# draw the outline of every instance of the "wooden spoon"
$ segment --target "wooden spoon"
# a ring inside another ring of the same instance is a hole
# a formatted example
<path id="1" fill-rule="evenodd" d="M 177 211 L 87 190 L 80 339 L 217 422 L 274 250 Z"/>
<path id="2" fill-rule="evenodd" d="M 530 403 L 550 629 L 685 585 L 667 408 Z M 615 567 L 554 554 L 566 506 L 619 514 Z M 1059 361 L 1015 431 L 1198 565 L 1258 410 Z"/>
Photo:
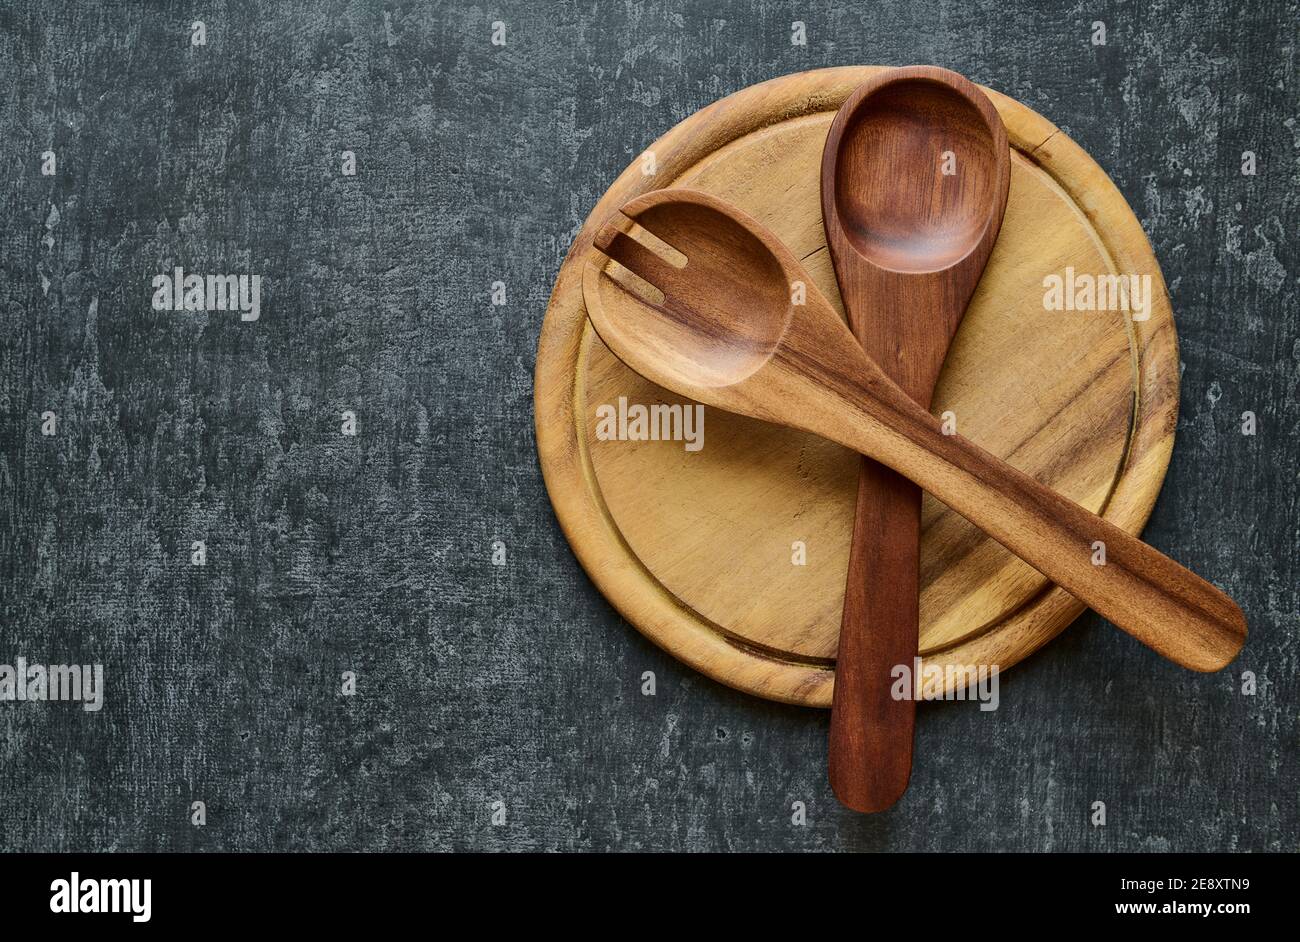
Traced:
<path id="1" fill-rule="evenodd" d="M 821 201 L 829 248 L 851 330 L 867 354 L 915 402 L 927 411 L 947 351 L 997 238 L 1005 209 L 1011 173 L 1006 131 L 993 105 L 975 85 L 956 73 L 938 67 L 916 66 L 883 71 L 856 90 L 839 109 L 824 146 L 821 176 Z M 915 713 L 913 699 L 893 699 L 891 673 L 896 665 L 910 664 L 919 647 L 919 552 L 922 491 L 903 476 L 872 460 L 862 459 L 837 656 L 829 745 L 829 780 L 840 802 L 863 813 L 885 810 L 902 796 L 910 779 Z"/>
<path id="2" fill-rule="evenodd" d="M 655 383 L 707 405 L 812 432 L 887 465 L 922 487 L 1081 601 L 1165 657 L 1197 671 L 1219 670 L 1235 657 L 1247 636 L 1244 616 L 1229 596 L 1162 554 L 957 435 L 943 435 L 938 421 L 888 378 L 867 355 L 787 247 L 757 220 L 713 197 L 681 188 L 649 192 L 631 201 L 596 233 L 593 246 L 619 265 L 593 254 L 583 270 L 587 313 L 604 342 L 624 363 Z M 625 294 L 625 302 L 605 308 L 600 300 L 602 278 L 611 278 Z M 1105 565 L 1092 565 L 1095 541 L 1106 543 Z"/>

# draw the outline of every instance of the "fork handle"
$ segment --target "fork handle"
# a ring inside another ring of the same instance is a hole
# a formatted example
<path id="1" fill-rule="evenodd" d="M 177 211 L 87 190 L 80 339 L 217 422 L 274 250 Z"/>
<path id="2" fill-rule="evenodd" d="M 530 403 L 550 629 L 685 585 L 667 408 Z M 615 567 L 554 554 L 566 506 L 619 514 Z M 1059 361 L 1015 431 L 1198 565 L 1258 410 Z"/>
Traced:
<path id="1" fill-rule="evenodd" d="M 837 392 L 849 409 L 825 409 L 805 427 L 891 467 L 923 488 L 1089 607 L 1161 655 L 1195 671 L 1215 671 L 1227 665 L 1241 649 L 1248 631 L 1242 611 L 1225 593 L 1140 540 L 1066 498 L 960 436 L 943 434 L 937 419 L 910 400 L 899 388 L 882 377 L 842 386 Z"/>

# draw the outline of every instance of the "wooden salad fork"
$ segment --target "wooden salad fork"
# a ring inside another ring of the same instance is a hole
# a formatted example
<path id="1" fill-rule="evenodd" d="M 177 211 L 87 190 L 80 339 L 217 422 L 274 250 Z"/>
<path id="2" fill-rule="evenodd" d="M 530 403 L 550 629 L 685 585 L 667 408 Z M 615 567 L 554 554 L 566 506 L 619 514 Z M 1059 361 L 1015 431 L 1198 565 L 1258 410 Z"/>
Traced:
<path id="1" fill-rule="evenodd" d="M 594 253 L 584 266 L 584 294 L 588 315 L 604 343 L 629 367 L 655 383 L 707 405 L 817 434 L 885 464 L 926 490 L 1082 602 L 1163 656 L 1197 671 L 1219 670 L 1236 656 L 1247 634 L 1242 611 L 1225 593 L 1141 541 L 957 435 L 944 435 L 938 421 L 888 378 L 868 356 L 788 248 L 756 219 L 710 195 L 681 188 L 649 192 L 626 203 L 597 233 L 593 247 L 618 266 Z M 606 310 L 600 302 L 601 279 L 612 279 L 630 302 Z M 1106 545 L 1105 565 L 1093 565 L 1094 542 Z"/>

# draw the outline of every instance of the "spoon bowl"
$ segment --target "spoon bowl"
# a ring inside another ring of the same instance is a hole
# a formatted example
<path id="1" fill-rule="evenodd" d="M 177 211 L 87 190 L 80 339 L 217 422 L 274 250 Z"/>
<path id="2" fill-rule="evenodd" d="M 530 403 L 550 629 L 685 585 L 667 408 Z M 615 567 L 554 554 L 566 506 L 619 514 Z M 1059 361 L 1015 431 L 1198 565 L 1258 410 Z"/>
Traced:
<path id="1" fill-rule="evenodd" d="M 975 249 L 998 214 L 997 186 L 1005 184 L 1005 132 L 998 152 L 997 127 L 991 126 L 988 112 L 974 105 L 968 93 L 929 77 L 904 77 L 885 83 L 861 99 L 845 120 L 835 156 L 835 207 L 846 236 L 856 251 L 882 269 L 918 273 L 948 269 Z"/>

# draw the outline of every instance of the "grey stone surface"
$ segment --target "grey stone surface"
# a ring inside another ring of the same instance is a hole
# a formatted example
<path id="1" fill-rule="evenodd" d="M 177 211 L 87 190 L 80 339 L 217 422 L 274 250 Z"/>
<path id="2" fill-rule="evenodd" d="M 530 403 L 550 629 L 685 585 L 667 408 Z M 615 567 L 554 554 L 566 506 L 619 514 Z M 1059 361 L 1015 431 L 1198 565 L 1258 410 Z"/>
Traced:
<path id="1" fill-rule="evenodd" d="M 1295 307 L 1300 131 L 1295 122 L 1297 3 L 1177 2 L 673 3 L 208 3 L 200 7 L 21 0 L 0 5 L 0 267 L 0 662 L 103 662 L 107 703 L 94 715 L 71 704 L 0 703 L 0 849 L 523 849 L 1296 850 L 1297 738 L 1300 320 Z M 912 789 L 891 813 L 861 818 L 837 807 L 824 780 L 826 714 L 757 701 L 697 676 L 645 641 L 607 606 L 573 559 L 547 501 L 535 454 L 530 395 L 535 344 L 553 279 L 579 223 L 620 170 L 660 133 L 705 104 L 759 80 L 820 65 L 942 63 L 1022 100 L 1062 126 L 1111 173 L 1147 229 L 1172 290 L 1185 364 L 1178 445 L 1147 539 L 1234 594 L 1253 630 L 1239 663 L 1220 675 L 1191 675 L 1089 616 L 1003 679 L 1001 710 L 984 715 L 961 703 L 922 708 Z M 153 311 L 150 278 L 178 263 L 195 272 L 263 274 L 262 317 Z M 207 567 L 189 565 L 190 540 L 208 541 Z M 342 671 L 359 672 L 359 695 L 339 696 Z M 339 175 L 341 150 L 357 152 L 357 176 Z M 508 566 L 488 564 L 494 539 L 508 544 Z M 357 438 L 338 432 L 345 409 L 360 417 Z M 642 671 L 657 672 L 658 696 L 639 695 Z M 791 21 L 806 21 L 809 45 L 790 45 Z M 1089 806 L 1106 801 L 1108 826 L 1090 827 Z M 1258 176 L 1240 174 L 1242 150 L 1258 153 Z M 1244 410 L 1258 414 L 1257 437 L 1238 434 Z M 507 46 L 490 44 L 491 21 L 507 22 Z M 207 46 L 189 45 L 192 20 L 205 21 Z M 1107 23 L 1107 46 L 1088 43 L 1093 20 Z M 57 436 L 39 434 L 43 411 L 58 413 Z M 807 803 L 807 827 L 790 824 L 792 801 Z M 506 282 L 508 305 L 491 306 L 490 284 Z M 206 827 L 189 824 L 193 800 L 208 806 Z M 491 826 L 489 803 L 506 802 L 507 824 Z M 1258 675 L 1257 695 L 1240 694 L 1243 670 Z M 45 150 L 57 152 L 57 175 L 40 175 Z"/>

